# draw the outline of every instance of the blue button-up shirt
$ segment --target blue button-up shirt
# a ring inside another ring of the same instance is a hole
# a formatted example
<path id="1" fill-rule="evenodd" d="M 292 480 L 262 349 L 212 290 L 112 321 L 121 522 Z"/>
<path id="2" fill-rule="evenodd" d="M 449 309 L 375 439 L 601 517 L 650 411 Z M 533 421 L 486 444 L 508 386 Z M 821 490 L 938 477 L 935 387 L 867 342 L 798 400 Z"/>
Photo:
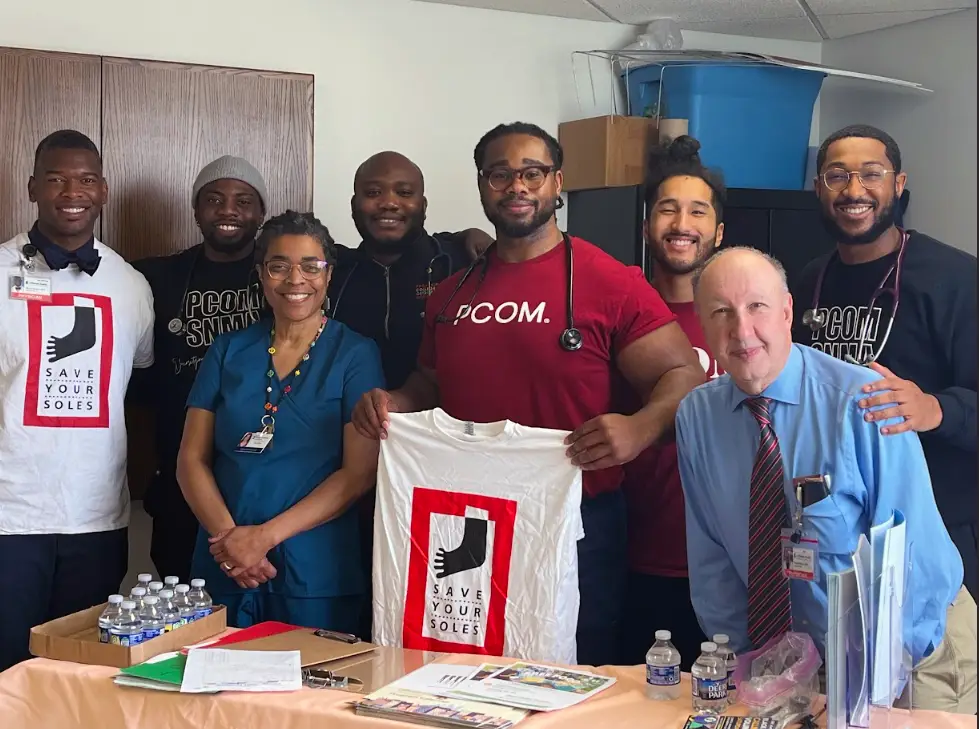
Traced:
<path id="1" fill-rule="evenodd" d="M 793 630 L 809 633 L 823 653 L 828 623 L 827 574 L 852 568 L 859 536 L 889 519 L 896 508 L 906 516 L 908 553 L 913 565 L 907 585 L 912 617 L 905 625 L 905 646 L 911 650 L 915 665 L 934 650 L 944 635 L 947 609 L 962 585 L 963 563 L 939 515 L 919 438 L 912 432 L 882 437 L 879 423 L 866 422 L 859 406 L 860 387 L 881 377 L 872 370 L 847 364 L 810 348 L 794 344 L 785 368 L 761 396 L 771 398 L 770 412 L 782 454 L 786 503 L 793 513 L 798 505 L 791 480 L 804 476 L 829 474 L 830 496 L 807 507 L 803 513 L 804 530 L 818 538 L 818 576 L 815 581 L 791 580 Z M 681 403 L 675 423 L 682 484 L 686 501 L 687 543 L 691 597 L 698 619 L 706 634 L 727 633 L 738 653 L 753 649 L 747 636 L 749 484 L 760 435 L 758 423 L 743 402 L 749 398 L 726 375 L 694 390 Z"/>

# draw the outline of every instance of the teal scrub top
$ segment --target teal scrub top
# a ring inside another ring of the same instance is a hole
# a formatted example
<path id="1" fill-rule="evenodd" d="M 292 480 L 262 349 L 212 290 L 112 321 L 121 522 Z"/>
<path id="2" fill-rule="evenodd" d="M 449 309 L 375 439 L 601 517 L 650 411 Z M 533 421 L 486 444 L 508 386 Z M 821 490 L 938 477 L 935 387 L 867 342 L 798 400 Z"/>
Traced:
<path id="1" fill-rule="evenodd" d="M 208 410 L 215 414 L 213 472 L 218 488 L 237 526 L 262 524 L 299 502 L 342 465 L 343 428 L 350 420 L 353 407 L 365 392 L 385 385 L 377 344 L 330 319 L 306 361 L 299 366 L 301 375 L 291 379 L 291 391 L 281 398 L 283 384 L 273 375 L 271 401 L 278 406 L 273 440 L 263 453 L 240 453 L 236 451 L 244 433 L 260 431 L 269 377 L 270 320 L 262 320 L 245 329 L 218 336 L 202 361 L 187 406 Z M 256 589 L 285 596 L 317 598 L 364 594 L 365 590 L 358 509 L 352 508 L 335 519 L 291 538 L 271 550 L 267 556 L 278 572 L 277 577 Z M 192 576 L 205 578 L 211 594 L 235 594 L 243 590 L 224 574 L 209 551 L 206 530 L 200 529 L 194 555 Z"/>

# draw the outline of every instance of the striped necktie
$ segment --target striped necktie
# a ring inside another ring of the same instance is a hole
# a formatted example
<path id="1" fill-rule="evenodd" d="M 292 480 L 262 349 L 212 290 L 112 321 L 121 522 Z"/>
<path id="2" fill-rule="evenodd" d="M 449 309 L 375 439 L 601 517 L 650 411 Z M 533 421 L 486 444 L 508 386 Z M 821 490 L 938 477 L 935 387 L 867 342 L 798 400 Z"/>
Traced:
<path id="1" fill-rule="evenodd" d="M 759 648 L 772 638 L 778 637 L 791 630 L 791 607 L 789 581 L 782 575 L 781 542 L 781 530 L 786 521 L 785 500 L 783 483 L 784 473 L 780 448 L 769 414 L 770 398 L 757 397 L 744 401 L 760 426 L 760 441 L 750 481 L 748 584 L 748 635 L 753 647 Z"/>

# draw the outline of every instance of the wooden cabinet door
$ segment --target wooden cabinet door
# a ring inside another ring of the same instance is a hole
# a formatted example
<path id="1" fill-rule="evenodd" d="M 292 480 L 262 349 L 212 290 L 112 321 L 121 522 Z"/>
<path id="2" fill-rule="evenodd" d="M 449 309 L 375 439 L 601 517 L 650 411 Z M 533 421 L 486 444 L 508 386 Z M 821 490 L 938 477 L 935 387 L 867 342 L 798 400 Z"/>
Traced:
<path id="1" fill-rule="evenodd" d="M 176 252 L 201 242 L 192 214 L 191 189 L 197 175 L 204 165 L 226 153 L 246 158 L 263 174 L 270 197 L 268 215 L 278 214 L 288 207 L 306 212 L 312 208 L 313 76 L 110 58 L 103 59 L 103 96 L 104 152 L 108 182 L 120 193 L 111 197 L 104 216 L 106 242 L 130 260 Z"/>
<path id="2" fill-rule="evenodd" d="M 5 48 L 0 48 L 0 242 L 8 240 L 18 233 L 29 230 L 36 218 L 36 207 L 28 201 L 27 182 L 33 172 L 34 154 L 38 143 L 50 133 L 63 129 L 74 129 L 87 135 L 99 146 L 101 139 L 101 112 L 100 103 L 101 57 Z"/>
<path id="3" fill-rule="evenodd" d="M 267 216 L 289 209 L 312 210 L 313 150 L 313 76 L 110 58 L 104 58 L 102 91 L 104 164 L 112 193 L 103 216 L 105 242 L 129 260 L 178 252 L 201 241 L 193 216 L 191 196 L 193 183 L 202 167 L 226 153 L 246 158 L 263 174 L 270 197 Z M 131 407 L 127 414 L 129 437 L 129 485 L 134 498 L 141 498 L 156 469 L 155 439 L 151 414 Z"/>

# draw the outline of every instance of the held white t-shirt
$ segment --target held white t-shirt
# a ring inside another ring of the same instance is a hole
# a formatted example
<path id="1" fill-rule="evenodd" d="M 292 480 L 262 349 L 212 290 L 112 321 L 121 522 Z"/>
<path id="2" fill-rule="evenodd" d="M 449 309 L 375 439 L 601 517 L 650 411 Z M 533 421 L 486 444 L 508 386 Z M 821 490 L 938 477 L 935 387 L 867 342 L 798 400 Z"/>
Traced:
<path id="1" fill-rule="evenodd" d="M 129 525 L 129 497 L 126 474 L 127 446 L 124 401 L 132 367 L 150 367 L 153 362 L 153 302 L 150 288 L 144 277 L 108 246 L 95 242 L 102 261 L 93 277 L 72 266 L 52 273 L 41 255 L 34 256 L 35 272 L 51 277 L 52 301 L 27 301 L 11 297 L 11 275 L 24 275 L 22 248 L 30 239 L 23 233 L 0 246 L 0 396 L 0 534 L 88 533 L 116 529 Z"/>
<path id="2" fill-rule="evenodd" d="M 581 470 L 566 457 L 565 431 L 525 427 L 509 421 L 487 424 L 464 423 L 437 409 L 420 413 L 392 414 L 389 436 L 381 441 L 374 532 L 373 587 L 374 642 L 432 651 L 494 655 L 571 664 L 576 663 L 576 631 L 579 603 L 576 541 L 584 535 L 581 518 Z"/>

